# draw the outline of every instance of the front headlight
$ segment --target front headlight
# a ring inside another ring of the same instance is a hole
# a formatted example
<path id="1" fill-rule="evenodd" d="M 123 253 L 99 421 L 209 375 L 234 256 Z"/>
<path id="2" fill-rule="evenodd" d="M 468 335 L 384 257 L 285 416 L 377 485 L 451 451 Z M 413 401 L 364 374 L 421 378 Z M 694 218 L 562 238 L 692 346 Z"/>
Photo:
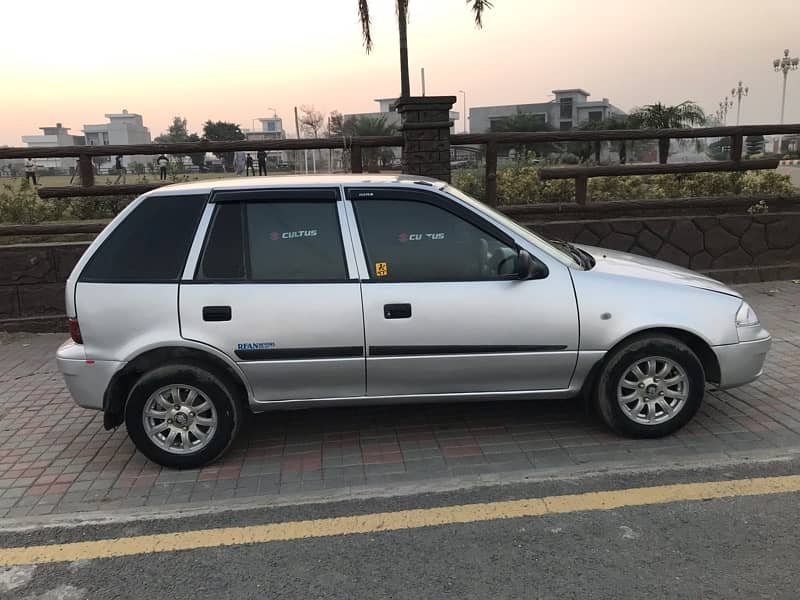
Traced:
<path id="1" fill-rule="evenodd" d="M 736 323 L 737 327 L 749 327 L 756 326 L 760 324 L 758 317 L 753 309 L 747 302 L 743 302 L 736 314 Z"/>

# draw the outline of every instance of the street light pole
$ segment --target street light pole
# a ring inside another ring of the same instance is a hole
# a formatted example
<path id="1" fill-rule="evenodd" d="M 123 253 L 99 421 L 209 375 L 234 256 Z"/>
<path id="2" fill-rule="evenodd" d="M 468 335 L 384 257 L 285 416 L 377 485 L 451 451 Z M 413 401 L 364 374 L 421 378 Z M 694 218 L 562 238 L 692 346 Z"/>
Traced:
<path id="1" fill-rule="evenodd" d="M 723 101 L 719 102 L 719 114 L 723 125 L 727 125 L 727 115 L 729 110 L 733 105 L 733 101 L 726 96 Z"/>
<path id="2" fill-rule="evenodd" d="M 774 71 L 783 73 L 783 81 L 781 107 L 780 119 L 780 123 L 784 124 L 785 103 L 788 74 L 790 70 L 797 70 L 800 62 L 800 58 L 796 57 L 792 58 L 789 57 L 789 49 L 785 49 L 783 58 L 778 58 L 773 61 Z"/>
<path id="3" fill-rule="evenodd" d="M 466 94 L 464 90 L 459 90 L 463 97 L 462 105 L 464 114 L 463 119 L 463 133 L 467 134 L 467 113 Z"/>
<path id="4" fill-rule="evenodd" d="M 731 95 L 737 98 L 737 125 L 741 124 L 740 123 L 740 114 L 742 97 L 746 97 L 749 92 L 749 88 L 742 85 L 742 81 L 738 81 L 738 87 L 733 88 L 731 91 Z"/>

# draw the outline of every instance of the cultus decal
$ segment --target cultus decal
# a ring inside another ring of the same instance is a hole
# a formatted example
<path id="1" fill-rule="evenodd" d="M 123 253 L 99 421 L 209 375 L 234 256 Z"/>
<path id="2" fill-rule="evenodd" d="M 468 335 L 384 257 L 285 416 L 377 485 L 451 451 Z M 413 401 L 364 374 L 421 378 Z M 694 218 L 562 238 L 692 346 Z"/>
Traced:
<path id="1" fill-rule="evenodd" d="M 317 229 L 311 229 L 309 230 L 303 230 L 284 232 L 272 232 L 270 235 L 270 239 L 274 241 L 282 239 L 291 239 L 309 237 L 315 237 L 319 234 Z"/>
<path id="2" fill-rule="evenodd" d="M 445 239 L 445 233 L 441 232 L 436 233 L 413 233 L 409 234 L 405 233 L 400 233 L 398 236 L 398 240 L 403 243 L 411 241 L 434 240 L 441 240 Z"/>

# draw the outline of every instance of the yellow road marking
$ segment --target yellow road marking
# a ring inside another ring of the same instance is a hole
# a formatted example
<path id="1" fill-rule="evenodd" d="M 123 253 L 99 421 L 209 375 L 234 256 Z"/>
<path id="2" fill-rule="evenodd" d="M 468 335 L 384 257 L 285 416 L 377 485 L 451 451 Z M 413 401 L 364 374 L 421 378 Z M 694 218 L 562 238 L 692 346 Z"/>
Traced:
<path id="1" fill-rule="evenodd" d="M 472 523 L 514 518 L 651 505 L 675 502 L 800 492 L 800 475 L 668 485 L 484 503 L 409 510 L 310 520 L 137 536 L 62 544 L 0 549 L 0 567 L 128 556 L 142 554 L 313 538 L 412 529 L 442 525 Z"/>

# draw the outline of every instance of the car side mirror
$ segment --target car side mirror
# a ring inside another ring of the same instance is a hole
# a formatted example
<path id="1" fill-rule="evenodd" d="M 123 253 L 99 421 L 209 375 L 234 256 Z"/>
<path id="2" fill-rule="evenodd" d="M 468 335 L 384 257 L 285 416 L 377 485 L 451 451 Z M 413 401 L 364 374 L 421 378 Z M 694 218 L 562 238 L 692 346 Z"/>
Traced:
<path id="1" fill-rule="evenodd" d="M 518 254 L 517 259 L 517 275 L 520 280 L 542 279 L 548 276 L 548 268 L 542 263 L 534 258 L 525 250 L 521 249 Z"/>

